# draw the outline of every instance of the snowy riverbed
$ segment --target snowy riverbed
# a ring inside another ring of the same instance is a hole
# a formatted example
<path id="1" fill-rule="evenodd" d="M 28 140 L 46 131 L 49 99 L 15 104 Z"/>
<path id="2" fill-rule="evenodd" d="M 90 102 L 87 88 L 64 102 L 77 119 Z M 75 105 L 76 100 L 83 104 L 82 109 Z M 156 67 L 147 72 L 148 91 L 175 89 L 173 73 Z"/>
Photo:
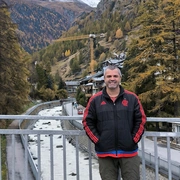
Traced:
<path id="1" fill-rule="evenodd" d="M 51 171 L 50 166 L 51 168 L 50 145 L 50 136 L 48 135 L 42 135 L 40 136 L 41 142 L 41 163 L 42 179 L 45 180 L 50 180 L 51 178 Z M 62 139 L 60 135 L 54 135 L 53 137 L 53 141 L 54 163 L 54 179 L 56 180 L 60 180 L 64 179 L 63 174 L 63 137 Z M 67 175 L 67 180 L 75 180 L 77 179 L 76 172 L 76 150 L 74 146 L 70 144 L 67 139 L 66 144 L 66 153 Z M 39 119 L 35 124 L 33 129 L 36 130 L 42 129 L 45 130 L 62 130 L 61 123 L 59 120 L 43 120 Z M 79 177 L 83 180 L 88 179 L 89 173 L 89 166 L 88 155 L 79 151 Z M 29 135 L 30 142 L 29 143 L 30 150 L 33 155 L 33 157 L 37 157 L 37 135 Z M 52 109 L 46 109 L 39 112 L 39 115 L 46 115 L 48 116 L 61 115 L 61 107 L 56 107 Z M 98 167 L 98 163 L 96 159 L 92 159 L 92 168 L 93 180 L 99 180 L 100 178 Z M 38 159 L 35 160 L 35 161 L 36 165 Z"/>

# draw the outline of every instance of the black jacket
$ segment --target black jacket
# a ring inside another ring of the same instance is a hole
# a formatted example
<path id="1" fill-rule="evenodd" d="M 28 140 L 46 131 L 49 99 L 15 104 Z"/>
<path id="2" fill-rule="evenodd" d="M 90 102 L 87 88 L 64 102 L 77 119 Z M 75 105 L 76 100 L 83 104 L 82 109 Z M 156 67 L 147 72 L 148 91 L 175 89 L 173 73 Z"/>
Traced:
<path id="1" fill-rule="evenodd" d="M 101 91 L 91 97 L 85 110 L 83 120 L 83 125 L 86 133 L 89 137 L 95 144 L 95 150 L 98 152 L 123 151 L 133 151 L 138 148 L 137 143 L 139 142 L 144 131 L 144 127 L 146 120 L 146 116 L 143 109 L 141 104 L 137 96 L 133 93 L 123 89 L 120 85 L 120 93 L 114 103 L 106 92 L 106 87 Z"/>

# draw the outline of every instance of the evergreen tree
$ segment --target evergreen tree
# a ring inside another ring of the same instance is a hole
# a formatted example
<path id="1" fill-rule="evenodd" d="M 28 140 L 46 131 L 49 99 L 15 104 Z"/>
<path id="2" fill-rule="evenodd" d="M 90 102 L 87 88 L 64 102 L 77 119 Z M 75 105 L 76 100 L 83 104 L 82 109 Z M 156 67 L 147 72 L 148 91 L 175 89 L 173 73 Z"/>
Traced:
<path id="1" fill-rule="evenodd" d="M 36 66 L 36 70 L 38 78 L 37 87 L 38 91 L 41 87 L 45 86 L 43 87 L 47 87 L 47 83 L 48 81 L 47 77 L 46 70 L 42 69 L 44 68 L 38 64 Z"/>
<path id="2" fill-rule="evenodd" d="M 62 89 L 66 89 L 66 85 L 61 76 L 60 77 L 58 70 L 55 75 L 55 79 L 57 84 L 58 84 L 58 90 Z"/>
<path id="3" fill-rule="evenodd" d="M 72 58 L 70 62 L 70 67 L 72 71 L 72 73 L 75 73 L 80 71 L 81 69 L 79 63 L 79 61 L 76 56 L 73 60 Z"/>
<path id="4" fill-rule="evenodd" d="M 29 59 L 29 55 L 22 50 L 19 44 L 18 39 L 16 33 L 17 28 L 15 24 L 13 24 L 10 17 L 10 13 L 9 13 L 7 4 L 1 0 L 0 5 L 0 60 L 0 92 L 1 96 L 0 103 L 0 113 L 3 114 L 14 114 L 22 112 L 23 108 L 23 107 L 28 101 L 29 88 L 30 88 L 29 84 L 27 81 L 28 77 L 28 73 L 29 73 L 27 69 Z"/>
<path id="5" fill-rule="evenodd" d="M 148 116 L 160 116 L 165 117 L 179 115 L 177 112 L 180 112 L 178 108 L 180 97 L 180 79 L 179 75 L 180 63 L 177 57 L 177 51 L 175 47 L 174 39 L 175 35 L 175 29 L 174 25 L 177 24 L 180 17 L 179 9 L 180 7 L 180 2 L 177 0 L 147 0 L 142 3 L 140 7 L 138 12 L 138 16 L 135 21 L 136 31 L 133 35 L 135 38 L 131 42 L 128 48 L 127 60 L 124 65 L 123 71 L 125 75 L 124 79 L 128 84 L 130 89 L 138 94 L 143 104 L 145 109 Z"/>
<path id="6" fill-rule="evenodd" d="M 118 31 L 117 29 L 115 37 L 118 38 L 118 39 L 123 37 L 123 33 L 120 27 L 119 29 L 118 27 Z"/>
<path id="7" fill-rule="evenodd" d="M 68 96 L 67 90 L 63 89 L 59 89 L 56 94 L 57 98 L 60 99 L 66 99 Z"/>
<path id="8" fill-rule="evenodd" d="M 83 93 L 81 88 L 80 86 L 77 90 L 76 97 L 77 104 L 80 104 L 85 107 L 87 105 L 87 101 L 84 91 Z"/>

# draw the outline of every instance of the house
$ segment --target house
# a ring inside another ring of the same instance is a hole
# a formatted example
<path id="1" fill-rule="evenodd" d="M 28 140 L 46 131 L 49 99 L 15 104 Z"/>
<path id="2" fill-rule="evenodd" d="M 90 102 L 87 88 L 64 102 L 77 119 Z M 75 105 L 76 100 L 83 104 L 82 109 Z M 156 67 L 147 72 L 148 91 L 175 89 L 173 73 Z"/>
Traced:
<path id="1" fill-rule="evenodd" d="M 79 88 L 80 82 L 78 81 L 65 81 L 66 87 L 68 94 L 72 94 L 77 92 L 78 86 Z"/>
<path id="2" fill-rule="evenodd" d="M 101 88 L 96 86 L 99 86 L 99 83 L 96 82 L 97 79 L 102 77 L 103 76 L 103 72 L 101 71 L 98 72 L 90 76 L 86 76 L 85 78 L 81 80 L 80 84 L 83 92 L 85 92 L 87 98 L 89 98 L 96 92 Z M 102 82 L 102 79 L 101 80 Z"/>
<path id="3" fill-rule="evenodd" d="M 114 65 L 120 68 L 120 69 L 123 68 L 124 59 L 113 59 L 111 58 L 107 60 L 102 63 L 103 70 L 106 66 L 110 65 Z"/>
<path id="4" fill-rule="evenodd" d="M 104 85 L 104 76 L 100 76 L 102 77 L 95 77 L 90 79 L 89 82 L 90 83 L 92 83 L 92 95 L 93 95 L 98 92 L 101 91 Z"/>

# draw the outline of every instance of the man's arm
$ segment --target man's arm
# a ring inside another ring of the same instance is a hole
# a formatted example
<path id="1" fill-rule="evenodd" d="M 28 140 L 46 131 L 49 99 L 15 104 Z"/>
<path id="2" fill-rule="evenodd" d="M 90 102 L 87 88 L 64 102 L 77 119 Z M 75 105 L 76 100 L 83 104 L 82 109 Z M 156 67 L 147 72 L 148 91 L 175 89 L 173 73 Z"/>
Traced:
<path id="1" fill-rule="evenodd" d="M 87 106 L 84 112 L 83 119 L 83 121 L 82 121 L 84 129 L 87 135 L 91 140 L 93 143 L 97 143 L 99 139 L 99 136 L 96 128 L 96 124 L 97 120 L 96 119 L 96 115 L 95 106 L 93 104 L 92 97 L 89 101 Z"/>
<path id="2" fill-rule="evenodd" d="M 144 110 L 140 101 L 137 96 L 134 112 L 134 119 L 135 117 L 134 122 L 133 135 L 133 139 L 135 143 L 138 143 L 140 140 L 144 132 L 145 125 L 146 121 L 146 116 L 144 112 Z"/>

